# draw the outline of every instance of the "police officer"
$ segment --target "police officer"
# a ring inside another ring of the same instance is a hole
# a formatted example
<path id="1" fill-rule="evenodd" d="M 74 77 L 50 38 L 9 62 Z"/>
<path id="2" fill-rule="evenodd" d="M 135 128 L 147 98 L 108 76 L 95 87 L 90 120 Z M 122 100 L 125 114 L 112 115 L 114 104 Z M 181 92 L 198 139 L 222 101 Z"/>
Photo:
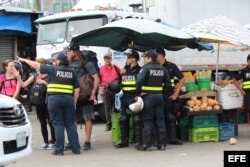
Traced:
<path id="1" fill-rule="evenodd" d="M 48 102 L 48 108 L 55 131 L 56 138 L 55 149 L 52 153 L 54 155 L 64 155 L 64 129 L 66 128 L 69 140 L 72 146 L 72 152 L 75 154 L 80 154 L 80 146 L 77 132 L 74 124 L 75 108 L 78 96 L 79 96 L 79 83 L 76 74 L 68 66 L 67 56 L 63 53 L 59 54 L 55 63 L 56 66 L 50 65 L 44 65 L 37 62 L 33 61 L 27 59 L 19 58 L 19 60 L 26 63 L 37 70 L 38 70 L 42 73 L 48 74 L 49 82 L 47 86 Z"/>
<path id="2" fill-rule="evenodd" d="M 241 70 L 240 71 L 238 75 L 236 75 L 236 76 L 233 80 L 233 81 L 236 86 L 241 92 L 242 95 L 244 95 L 244 104 L 245 102 L 247 112 L 250 113 L 250 53 L 247 57 L 247 67 L 246 67 Z M 237 80 L 241 80 L 241 79 L 243 80 L 242 87 L 240 85 L 237 81 Z"/>
<path id="3" fill-rule="evenodd" d="M 137 149 L 142 150 L 151 150 L 152 134 L 153 134 L 154 124 L 156 123 L 158 135 L 159 136 L 157 148 L 160 150 L 165 149 L 166 145 L 166 128 L 164 119 L 163 102 L 163 88 L 168 89 L 171 85 L 169 76 L 167 70 L 161 67 L 157 61 L 157 52 L 153 50 L 150 50 L 145 53 L 145 61 L 146 65 L 142 68 L 137 76 L 136 92 L 138 96 L 142 96 L 144 101 L 144 107 L 142 111 L 143 133 L 144 131 L 143 145 Z"/>
<path id="4" fill-rule="evenodd" d="M 169 75 L 171 79 L 171 85 L 174 89 L 175 83 L 174 80 L 175 76 L 179 81 L 179 82 L 175 90 L 173 89 L 165 90 L 164 91 L 164 110 L 166 126 L 168 134 L 169 142 L 169 144 L 182 145 L 183 143 L 181 140 L 177 139 L 176 130 L 176 113 L 175 109 L 177 102 L 176 100 L 183 85 L 185 81 L 182 73 L 176 65 L 176 64 L 167 61 L 165 57 L 165 53 L 164 49 L 160 48 L 157 48 L 156 51 L 158 54 L 157 60 L 160 64 L 163 67 L 167 70 Z"/>
<path id="5" fill-rule="evenodd" d="M 131 112 L 128 106 L 129 106 L 130 102 L 136 97 L 136 76 L 139 72 L 141 68 L 138 64 L 139 56 L 139 55 L 136 51 L 132 50 L 126 54 L 127 58 L 127 64 L 121 72 L 122 76 L 122 82 L 121 80 L 123 95 L 121 99 L 121 110 L 120 121 L 121 139 L 121 143 L 120 143 L 114 146 L 117 148 L 121 148 L 128 147 L 129 145 L 129 121 L 131 116 Z M 142 143 L 142 126 L 140 113 L 135 113 L 133 114 L 135 141 L 135 148 L 139 147 Z"/>

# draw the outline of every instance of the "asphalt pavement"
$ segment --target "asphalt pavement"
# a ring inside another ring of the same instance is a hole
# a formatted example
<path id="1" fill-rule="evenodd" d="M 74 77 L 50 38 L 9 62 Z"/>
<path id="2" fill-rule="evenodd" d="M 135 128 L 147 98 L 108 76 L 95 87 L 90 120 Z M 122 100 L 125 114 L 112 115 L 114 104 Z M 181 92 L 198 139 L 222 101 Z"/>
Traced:
<path id="1" fill-rule="evenodd" d="M 37 119 L 35 111 L 28 113 L 32 125 L 33 135 L 33 139 L 32 143 L 33 151 L 31 155 L 17 161 L 16 163 L 8 165 L 8 167 L 84 167 L 135 167 L 185 167 L 223 167 L 223 156 L 224 150 L 246 150 L 250 151 L 250 124 L 239 124 L 239 136 L 237 137 L 238 143 L 235 145 L 229 145 L 228 141 L 220 142 L 211 142 L 195 143 L 185 142 L 184 145 L 178 146 L 172 145 L 168 145 L 166 151 L 161 151 L 155 150 L 147 152 L 143 152 L 135 150 L 132 145 L 129 148 L 119 149 L 114 148 L 111 138 L 111 131 L 105 133 L 105 124 L 102 122 L 97 120 L 94 122 L 92 138 L 92 150 L 86 151 L 82 150 L 81 155 L 76 155 L 69 152 L 65 152 L 64 156 L 55 156 L 51 154 L 52 150 L 39 150 L 38 147 L 43 143 L 41 134 L 39 121 Z M 83 144 L 84 126 L 78 128 L 78 132 L 81 145 Z"/>

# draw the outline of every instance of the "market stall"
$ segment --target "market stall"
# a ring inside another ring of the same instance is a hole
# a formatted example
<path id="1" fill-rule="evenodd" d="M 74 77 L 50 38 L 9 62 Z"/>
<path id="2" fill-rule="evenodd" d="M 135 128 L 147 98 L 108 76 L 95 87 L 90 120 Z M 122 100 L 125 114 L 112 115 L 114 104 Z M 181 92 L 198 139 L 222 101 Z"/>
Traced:
<path id="1" fill-rule="evenodd" d="M 208 141 L 224 141 L 229 139 L 238 135 L 238 109 L 243 106 L 243 97 L 240 92 L 230 80 L 219 80 L 217 85 L 215 85 L 211 78 L 212 78 L 212 71 L 208 70 L 201 70 L 194 73 L 188 72 L 184 72 L 184 76 L 186 81 L 185 85 L 183 89 L 184 93 L 180 97 L 183 102 L 183 112 L 184 118 L 179 122 L 178 127 L 178 131 L 179 137 L 183 140 L 187 140 L 194 143 Z"/>

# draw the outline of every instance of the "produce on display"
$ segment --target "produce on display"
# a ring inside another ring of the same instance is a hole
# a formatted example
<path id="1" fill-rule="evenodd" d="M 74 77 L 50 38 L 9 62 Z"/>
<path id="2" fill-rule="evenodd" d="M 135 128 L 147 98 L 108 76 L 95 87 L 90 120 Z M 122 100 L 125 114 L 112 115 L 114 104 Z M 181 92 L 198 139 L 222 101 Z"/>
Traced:
<path id="1" fill-rule="evenodd" d="M 230 84 L 234 83 L 233 82 L 232 80 L 218 80 L 217 85 L 223 88 L 229 85 Z"/>
<path id="2" fill-rule="evenodd" d="M 190 72 L 183 72 L 183 73 L 185 80 L 186 83 L 190 83 L 195 82 L 195 76 Z"/>
<path id="3" fill-rule="evenodd" d="M 214 98 L 211 98 L 204 96 L 200 98 L 195 97 L 197 96 L 192 96 L 191 99 L 186 102 L 186 106 L 190 112 L 208 111 L 220 110 L 221 108 L 221 107 L 218 103 Z"/>
<path id="4" fill-rule="evenodd" d="M 196 70 L 196 73 L 194 75 L 196 79 L 211 79 L 212 71 L 213 70 Z"/>

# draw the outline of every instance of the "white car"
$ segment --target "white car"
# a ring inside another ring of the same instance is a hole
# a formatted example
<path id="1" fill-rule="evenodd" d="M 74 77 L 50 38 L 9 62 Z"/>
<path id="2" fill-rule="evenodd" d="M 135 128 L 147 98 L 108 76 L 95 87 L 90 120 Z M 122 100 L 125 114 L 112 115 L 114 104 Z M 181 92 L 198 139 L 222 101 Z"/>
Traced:
<path id="1" fill-rule="evenodd" d="M 0 167 L 4 166 L 10 163 L 16 162 L 17 160 L 30 154 L 32 151 L 31 143 L 32 139 L 32 132 L 31 125 L 28 119 L 25 109 L 22 104 L 18 101 L 10 97 L 0 94 Z"/>

